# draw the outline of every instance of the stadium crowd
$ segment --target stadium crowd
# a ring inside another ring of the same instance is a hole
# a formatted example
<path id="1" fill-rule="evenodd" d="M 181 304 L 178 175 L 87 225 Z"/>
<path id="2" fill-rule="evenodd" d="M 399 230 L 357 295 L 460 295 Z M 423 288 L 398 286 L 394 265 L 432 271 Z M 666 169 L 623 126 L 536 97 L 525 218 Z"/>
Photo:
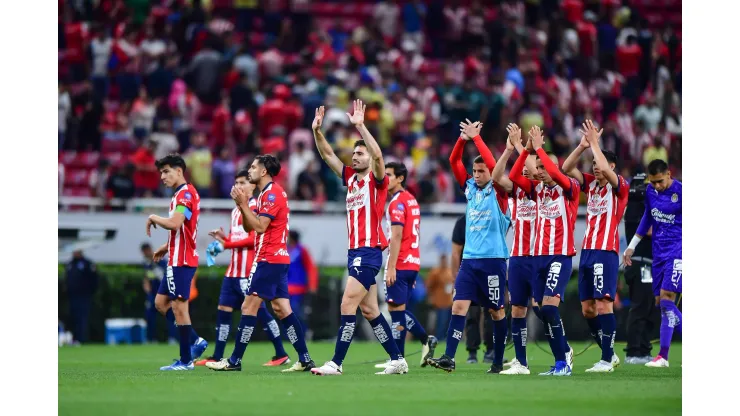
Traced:
<path id="1" fill-rule="evenodd" d="M 481 120 L 485 124 L 482 135 L 497 156 L 505 146 L 507 122 L 516 121 L 525 132 L 534 124 L 544 127 L 547 147 L 563 160 L 579 142 L 578 125 L 591 118 L 604 127 L 603 148 L 619 154 L 621 173 L 628 178 L 655 159 L 669 160 L 674 177 L 681 178 L 681 67 L 680 0 L 645 1 L 595 0 L 390 1 L 234 0 L 59 0 L 59 169 L 62 194 L 123 197 L 164 195 L 153 160 L 176 150 L 186 156 L 190 179 L 203 197 L 228 198 L 234 174 L 257 153 L 277 154 L 283 165 L 279 179 L 294 199 L 319 202 L 342 199 L 341 183 L 318 158 L 310 128 L 316 106 L 326 105 L 325 132 L 340 158 L 348 162 L 357 135 L 346 114 L 354 97 L 369 103 L 365 122 L 384 150 L 387 161 L 403 161 L 410 170 L 409 187 L 421 203 L 460 201 L 447 161 L 462 119 Z"/>

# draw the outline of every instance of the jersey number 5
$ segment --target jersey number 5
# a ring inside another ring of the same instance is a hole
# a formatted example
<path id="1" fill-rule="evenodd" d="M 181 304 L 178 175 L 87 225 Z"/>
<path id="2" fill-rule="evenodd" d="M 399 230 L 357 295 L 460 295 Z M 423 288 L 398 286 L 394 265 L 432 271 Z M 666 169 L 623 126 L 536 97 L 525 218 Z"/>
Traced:
<path id="1" fill-rule="evenodd" d="M 413 233 L 415 239 L 411 246 L 412 249 L 415 249 L 419 247 L 420 235 L 420 219 L 414 219 L 412 225 L 412 235 Z"/>

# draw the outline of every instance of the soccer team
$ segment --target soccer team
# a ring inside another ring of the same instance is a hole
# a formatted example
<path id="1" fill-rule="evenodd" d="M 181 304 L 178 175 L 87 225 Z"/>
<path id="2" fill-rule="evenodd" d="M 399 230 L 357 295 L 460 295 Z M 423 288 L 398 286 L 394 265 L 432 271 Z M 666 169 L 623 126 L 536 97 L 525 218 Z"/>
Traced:
<path id="1" fill-rule="evenodd" d="M 461 134 L 450 156 L 451 169 L 467 200 L 465 247 L 454 287 L 452 312 L 444 355 L 433 358 L 438 339 L 427 334 L 418 319 L 406 308 L 420 269 L 420 208 L 415 198 L 404 188 L 408 172 L 402 163 L 384 163 L 381 149 L 364 124 L 365 105 L 358 99 L 347 116 L 362 138 L 355 143 L 351 168 L 339 160 L 321 131 L 325 107 L 317 108 L 312 127 L 320 155 L 347 188 L 348 277 L 341 304 L 341 318 L 333 358 L 320 367 L 312 361 L 305 342 L 303 326 L 291 309 L 287 287 L 289 219 L 287 193 L 272 180 L 280 171 L 279 161 L 273 156 L 257 156 L 248 169 L 237 173 L 231 195 L 235 203 L 228 236 L 220 229 L 208 233 L 215 240 L 206 251 L 209 266 L 224 249 L 232 250 L 230 265 L 224 278 L 219 301 L 214 355 L 196 362 L 209 344 L 192 329 L 188 308 L 190 285 L 198 264 L 196 242 L 201 200 L 196 189 L 184 179 L 185 163 L 179 155 L 169 155 L 155 162 L 165 185 L 174 190 L 167 219 L 151 214 L 146 223 L 147 236 L 158 226 L 169 231 L 168 241 L 154 252 L 155 261 L 168 255 L 168 268 L 155 300 L 156 309 L 179 328 L 180 359 L 160 370 L 192 370 L 198 364 L 217 371 L 241 371 L 241 362 L 259 317 L 276 350 L 274 357 L 264 365 L 277 366 L 292 362 L 282 345 L 279 326 L 262 303 L 269 301 L 299 359 L 283 372 L 310 372 L 317 375 L 342 375 L 343 363 L 355 332 L 358 306 L 389 357 L 376 374 L 407 374 L 409 366 L 404 357 L 406 332 L 410 331 L 422 344 L 421 367 L 428 365 L 450 372 L 455 370 L 455 353 L 463 332 L 467 311 L 472 304 L 487 308 L 494 322 L 494 360 L 488 372 L 506 375 L 529 374 L 526 349 L 527 334 L 526 313 L 531 299 L 533 311 L 544 324 L 555 363 L 543 376 L 568 376 L 573 370 L 573 351 L 567 341 L 559 310 L 571 272 L 575 248 L 573 236 L 581 191 L 587 196 L 586 231 L 580 255 L 578 289 L 583 313 L 595 341 L 602 349 L 601 359 L 585 372 L 611 372 L 621 363 L 614 351 L 616 324 L 613 308 L 619 269 L 619 225 L 627 203 L 628 183 L 615 172 L 616 156 L 599 145 L 600 132 L 589 119 L 583 125 L 581 142 L 559 169 L 556 157 L 543 150 L 544 134 L 538 126 L 531 127 L 526 142 L 518 125 L 509 124 L 506 149 L 497 162 L 480 136 L 481 122 L 461 122 Z M 648 165 L 648 183 L 645 215 L 623 258 L 627 266 L 641 237 L 652 234 L 655 258 L 652 270 L 654 293 L 662 311 L 660 354 L 646 366 L 666 367 L 673 329 L 681 330 L 682 316 L 675 303 L 681 292 L 682 265 L 681 232 L 682 183 L 671 178 L 666 162 L 657 160 Z M 390 248 L 384 270 L 384 288 L 392 325 L 380 314 L 377 298 L 376 274 L 381 270 L 385 248 Z M 503 359 L 508 331 L 504 308 L 508 294 L 512 318 L 511 331 L 516 357 L 505 371 Z M 234 308 L 242 309 L 234 350 L 229 358 L 223 358 Z M 474 159 L 472 177 L 461 161 L 466 142 L 473 141 L 480 155 Z M 593 154 L 593 173 L 579 172 L 576 166 L 586 148 Z M 509 175 L 504 174 L 505 165 L 515 150 L 519 155 Z M 513 227 L 513 246 L 508 249 L 505 234 Z M 384 215 L 390 230 L 389 240 L 381 228 Z"/>

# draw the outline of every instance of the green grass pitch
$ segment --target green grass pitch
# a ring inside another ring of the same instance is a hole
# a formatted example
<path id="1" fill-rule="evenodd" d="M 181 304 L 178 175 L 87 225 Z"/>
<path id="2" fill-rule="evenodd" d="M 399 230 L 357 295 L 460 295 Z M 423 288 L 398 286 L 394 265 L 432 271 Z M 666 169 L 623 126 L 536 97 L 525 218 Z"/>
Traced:
<path id="1" fill-rule="evenodd" d="M 576 358 L 572 377 L 541 377 L 536 374 L 549 368 L 553 358 L 531 343 L 528 347 L 531 376 L 506 376 L 485 374 L 489 365 L 465 363 L 466 353 L 462 344 L 457 353 L 457 369 L 452 375 L 430 367 L 419 369 L 418 343 L 409 341 L 406 345 L 410 370 L 408 375 L 376 376 L 371 360 L 381 361 L 385 354 L 378 343 L 353 343 L 344 364 L 344 375 L 336 377 L 318 377 L 306 373 L 282 374 L 279 368 L 261 366 L 272 354 L 272 345 L 267 343 L 251 343 L 246 352 L 243 371 L 230 373 L 215 372 L 203 367 L 189 372 L 159 372 L 158 368 L 169 363 L 178 353 L 178 346 L 157 345 L 64 347 L 59 349 L 58 386 L 58 405 L 59 415 L 228 415 L 406 415 L 480 415 L 484 414 L 575 415 L 587 414 L 652 415 L 681 414 L 681 346 L 672 346 L 670 358 L 671 367 L 654 369 L 623 364 L 610 374 L 587 374 L 583 372 L 600 358 L 600 350 L 595 346 Z M 330 343 L 311 343 L 308 348 L 319 366 L 332 357 L 334 345 Z M 585 344 L 573 344 L 576 353 L 584 348 Z M 506 351 L 506 358 L 513 359 L 513 349 Z M 444 345 L 439 344 L 437 357 L 444 351 Z M 618 353 L 623 360 L 622 346 L 617 346 Z M 296 355 L 286 341 L 286 349 Z M 225 350 L 230 354 L 232 345 Z"/>

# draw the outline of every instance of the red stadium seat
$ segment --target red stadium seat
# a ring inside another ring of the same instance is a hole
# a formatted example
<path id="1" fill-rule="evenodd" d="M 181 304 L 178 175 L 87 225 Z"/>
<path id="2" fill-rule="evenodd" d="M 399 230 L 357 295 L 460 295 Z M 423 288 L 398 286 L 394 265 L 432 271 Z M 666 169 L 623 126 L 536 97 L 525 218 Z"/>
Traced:
<path id="1" fill-rule="evenodd" d="M 90 170 L 71 170 L 71 169 L 66 172 L 65 177 L 65 186 L 83 186 L 87 187 L 89 183 Z"/>
<path id="2" fill-rule="evenodd" d="M 92 196 L 91 192 L 87 186 L 83 187 L 66 187 L 63 191 L 63 196 L 82 197 L 88 197 Z"/>

